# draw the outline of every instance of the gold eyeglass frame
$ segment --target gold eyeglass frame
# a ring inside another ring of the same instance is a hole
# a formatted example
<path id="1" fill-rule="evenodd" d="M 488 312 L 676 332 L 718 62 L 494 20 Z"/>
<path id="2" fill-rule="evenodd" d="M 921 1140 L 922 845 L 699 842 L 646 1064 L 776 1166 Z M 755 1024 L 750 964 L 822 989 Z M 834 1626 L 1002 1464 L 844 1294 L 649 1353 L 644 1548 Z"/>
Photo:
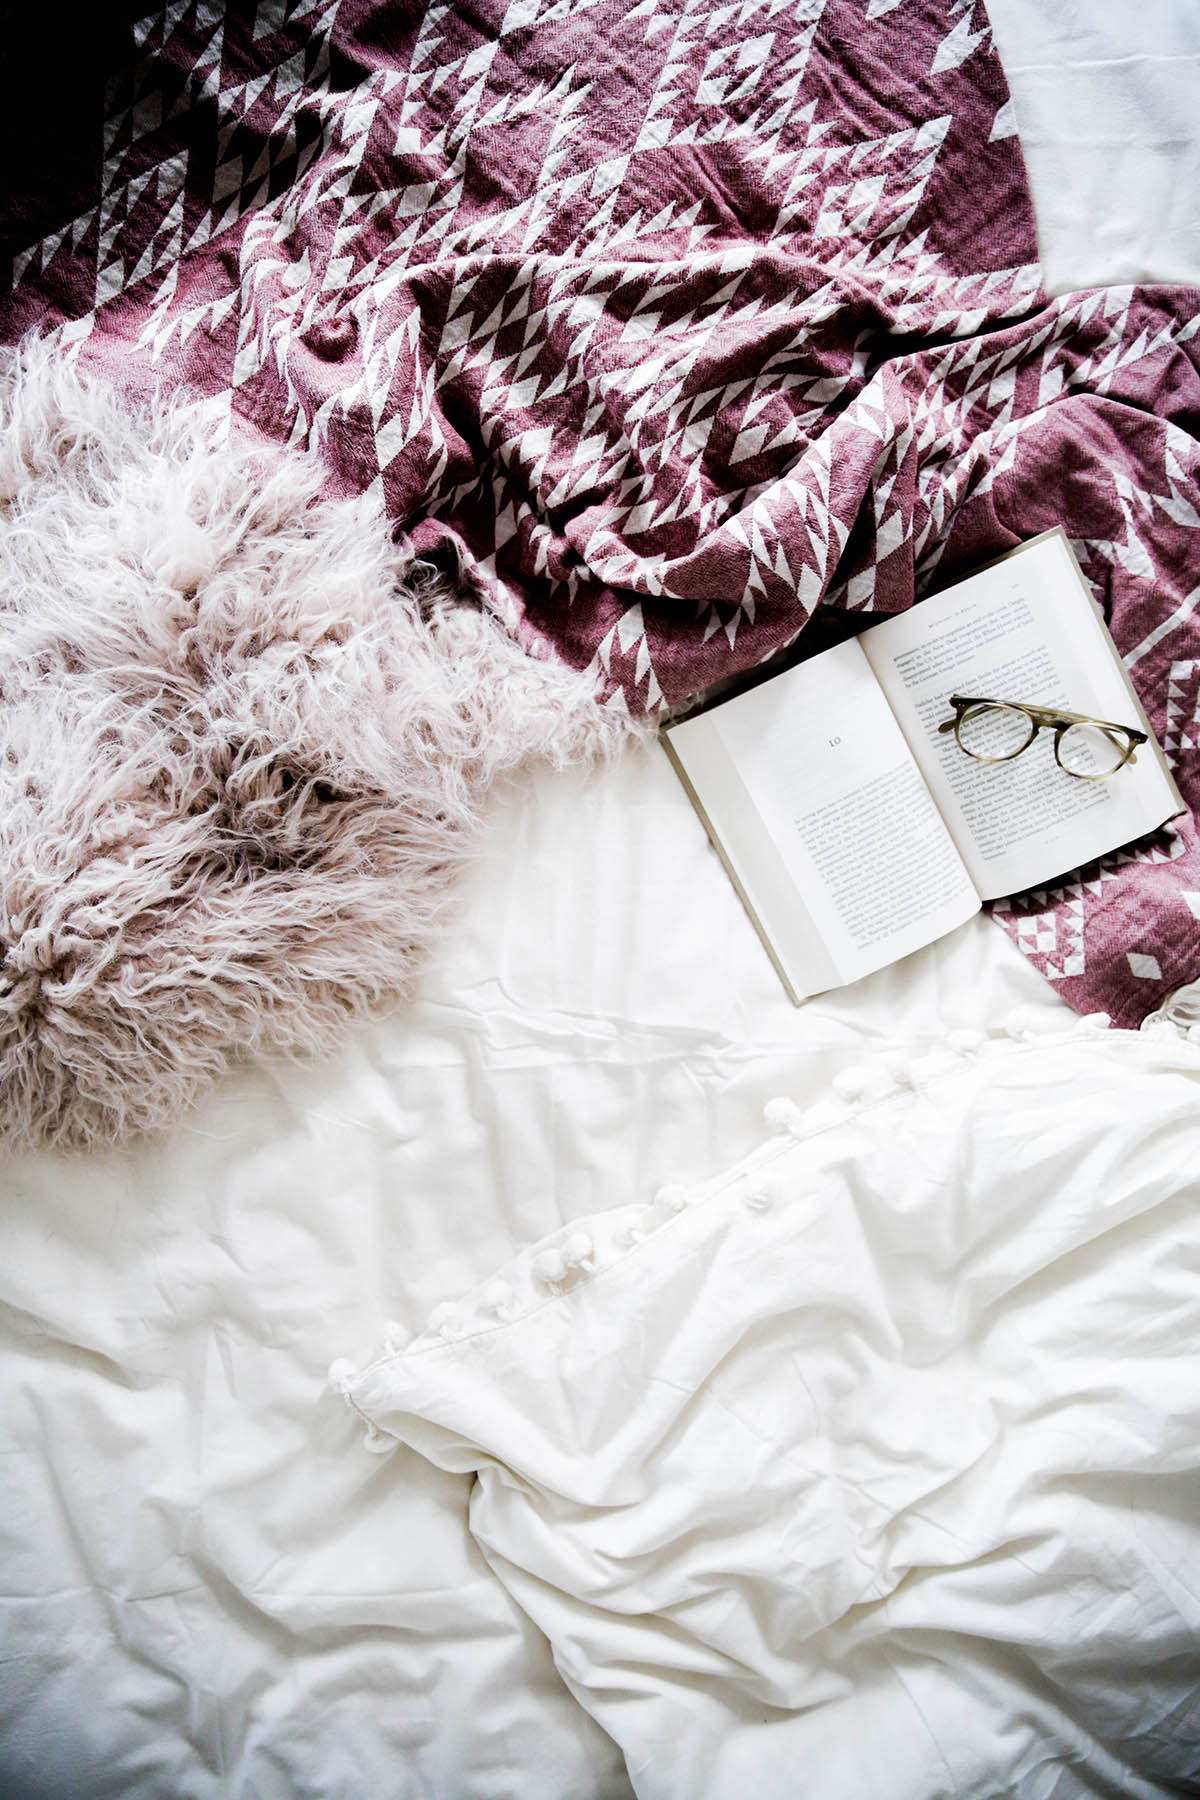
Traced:
<path id="1" fill-rule="evenodd" d="M 952 694 L 948 701 L 955 709 L 954 716 L 938 724 L 938 734 L 953 732 L 959 748 L 974 760 L 986 763 L 998 763 L 1013 760 L 1030 747 L 1044 728 L 1054 730 L 1054 756 L 1059 767 L 1074 779 L 1093 781 L 1109 779 L 1127 764 L 1135 761 L 1137 749 L 1149 741 L 1148 734 L 1136 728 L 1088 715 L 1026 703 L 987 697 Z M 1030 720 L 1032 728 L 1026 741 L 1014 751 L 999 757 L 982 757 L 962 743 L 960 726 L 973 708 L 1003 708 L 1023 714 Z M 1121 753 L 1121 760 L 1114 768 L 1099 774 L 1086 774 L 1068 767 L 1061 761 L 1060 746 L 1067 729 L 1079 723 L 1098 727 Z"/>

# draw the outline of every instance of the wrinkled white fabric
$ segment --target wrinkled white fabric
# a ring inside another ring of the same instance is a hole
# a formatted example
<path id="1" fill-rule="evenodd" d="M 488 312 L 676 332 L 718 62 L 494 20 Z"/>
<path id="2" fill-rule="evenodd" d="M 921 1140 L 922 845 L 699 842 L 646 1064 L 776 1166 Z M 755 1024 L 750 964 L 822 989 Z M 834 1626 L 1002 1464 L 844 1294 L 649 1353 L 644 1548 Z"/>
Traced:
<path id="1" fill-rule="evenodd" d="M 793 1800 L 950 1800 L 995 1794 L 1168 1796 L 1200 1774 L 1200 1053 L 1175 1038 L 1082 1033 L 867 1068 L 856 1104 L 821 1103 L 723 1179 L 578 1224 L 500 1271 L 494 1282 L 347 1385 L 365 1418 L 450 1472 L 475 1472 L 470 1527 L 497 1576 L 544 1632 L 571 1688 L 623 1749 L 638 1800 Z"/>
<path id="2" fill-rule="evenodd" d="M 467 1529 L 470 1478 L 443 1474 L 417 1455 L 373 1460 L 325 1377 L 334 1358 L 366 1356 L 386 1319 L 413 1332 L 438 1304 L 563 1223 L 686 1171 L 710 1172 L 757 1141 L 763 1104 L 782 1084 L 816 1098 L 864 1044 L 931 1043 L 950 1025 L 997 1017 L 1024 998 L 1049 1022 L 1066 1010 L 1001 934 L 983 920 L 905 966 L 798 1012 L 787 1000 L 664 757 L 644 751 L 605 772 L 543 778 L 498 808 L 489 852 L 464 895 L 461 919 L 410 1011 L 353 1035 L 339 1054 L 309 1068 L 264 1063 L 224 1082 L 168 1144 L 73 1160 L 42 1154 L 0 1164 L 0 1796 L 20 1800 L 618 1800 L 629 1793 L 622 1756 L 561 1684 L 545 1641 L 488 1570 Z M 718 961 L 701 948 L 715 929 L 725 949 Z"/>
<path id="3" fill-rule="evenodd" d="M 561 1684 L 545 1640 L 486 1565 L 466 1526 L 472 1477 L 446 1474 L 416 1455 L 365 1456 L 349 1413 L 323 1386 L 332 1359 L 367 1356 L 386 1318 L 416 1331 L 429 1313 L 562 1224 L 648 1194 L 674 1174 L 709 1174 L 746 1154 L 761 1135 L 761 1106 L 780 1089 L 813 1102 L 862 1054 L 906 1043 L 930 1050 L 955 1026 L 995 1021 L 1023 1001 L 1053 1025 L 1065 1009 L 1000 933 L 983 920 L 852 989 L 792 1009 L 669 767 L 641 753 L 601 774 L 541 778 L 496 805 L 491 846 L 468 885 L 452 938 L 425 976 L 417 1005 L 310 1070 L 263 1065 L 230 1078 L 166 1147 L 70 1162 L 44 1155 L 0 1165 L 0 1794 L 20 1800 L 628 1800 L 622 1755 Z M 1197 8 L 990 0 L 1024 141 L 1047 266 L 1057 289 L 1132 277 L 1199 281 Z M 1169 1467 L 1127 1487 L 1128 1510 L 1177 1503 L 1182 1531 L 1196 1509 Z M 833 1788 L 805 1772 L 790 1793 L 838 1800 Z M 1169 1593 L 1194 1578 L 1176 1556 L 1159 1573 Z M 1097 1361 L 1097 1387 L 1136 1344 Z M 957 1305 L 954 1267 L 932 1308 Z M 1050 1776 L 1030 1774 L 1033 1800 L 1054 1792 Z M 1129 1663 L 1131 1707 L 1148 1683 Z"/>

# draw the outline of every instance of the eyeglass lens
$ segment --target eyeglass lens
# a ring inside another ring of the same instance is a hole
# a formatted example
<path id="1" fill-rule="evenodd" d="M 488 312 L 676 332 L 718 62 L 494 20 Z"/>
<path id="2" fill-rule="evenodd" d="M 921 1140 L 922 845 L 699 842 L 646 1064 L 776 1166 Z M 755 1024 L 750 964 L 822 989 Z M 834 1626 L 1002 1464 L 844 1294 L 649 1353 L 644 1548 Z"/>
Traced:
<path id="1" fill-rule="evenodd" d="M 1030 742 L 1035 732 L 1034 721 L 1025 713 L 1013 707 L 988 705 L 968 708 L 961 715 L 957 729 L 958 743 L 966 753 L 981 760 L 996 761 L 1009 759 L 1020 753 Z"/>
<path id="2" fill-rule="evenodd" d="M 1079 776 L 1098 778 L 1114 773 L 1126 759 L 1126 741 L 1095 724 L 1073 724 L 1058 739 L 1057 754 L 1060 764 L 1067 772 Z"/>

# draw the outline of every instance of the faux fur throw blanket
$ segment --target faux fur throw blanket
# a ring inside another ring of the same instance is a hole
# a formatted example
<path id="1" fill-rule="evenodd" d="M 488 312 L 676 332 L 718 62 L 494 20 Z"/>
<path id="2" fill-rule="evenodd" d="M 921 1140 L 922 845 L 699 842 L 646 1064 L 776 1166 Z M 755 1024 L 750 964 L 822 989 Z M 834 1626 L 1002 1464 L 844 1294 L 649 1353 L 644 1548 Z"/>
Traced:
<path id="1" fill-rule="evenodd" d="M 483 794 L 499 774 L 531 756 L 593 756 L 622 735 L 620 722 L 596 706 L 590 684 L 563 666 L 530 657 L 482 611 L 449 598 L 435 573 L 400 557 L 363 501 L 315 501 L 319 471 L 310 460 L 214 448 L 193 411 L 131 417 L 102 387 L 84 386 L 56 357 L 37 349 L 0 367 L 0 1138 L 78 1146 L 164 1126 L 238 1053 L 323 1050 L 354 1016 L 403 994 L 447 908 L 454 874 L 470 851 Z"/>
<path id="2" fill-rule="evenodd" d="M 1046 301 L 1020 147 L 982 0 L 497 0 L 409 7 L 392 0 L 174 1 L 123 31 L 94 24 L 81 49 L 106 83 L 102 108 L 79 72 L 70 134 L 92 160 L 44 167 L 11 200 L 19 249 L 0 332 L 55 328 L 62 352 L 138 391 L 176 385 L 203 396 L 219 426 L 318 453 L 332 494 L 369 496 L 420 552 L 456 545 L 518 638 L 589 674 L 614 705 L 647 711 L 758 661 L 793 639 L 819 605 L 890 611 L 1019 539 L 1064 523 L 1191 805 L 1200 799 L 1195 733 L 1199 684 L 1196 296 L 1168 290 L 1116 290 Z M 1072 1004 L 1132 1024 L 1199 970 L 1200 849 L 1191 817 L 1149 845 L 1013 902 L 1000 921 Z"/>

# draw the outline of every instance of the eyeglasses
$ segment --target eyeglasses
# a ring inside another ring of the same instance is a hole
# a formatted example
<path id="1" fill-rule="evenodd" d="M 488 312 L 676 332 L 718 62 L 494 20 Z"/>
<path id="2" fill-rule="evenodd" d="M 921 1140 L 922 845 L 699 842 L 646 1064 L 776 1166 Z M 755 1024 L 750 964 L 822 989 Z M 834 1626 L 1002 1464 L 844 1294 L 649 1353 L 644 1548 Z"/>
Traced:
<path id="1" fill-rule="evenodd" d="M 1148 741 L 1148 734 L 1135 728 L 1072 712 L 1023 703 L 953 694 L 948 702 L 955 708 L 954 716 L 938 725 L 939 734 L 953 732 L 960 748 L 968 755 L 983 762 L 1004 762 L 1019 756 L 1043 729 L 1054 730 L 1054 758 L 1066 774 L 1085 780 L 1105 779 L 1136 759 L 1136 749 Z"/>

